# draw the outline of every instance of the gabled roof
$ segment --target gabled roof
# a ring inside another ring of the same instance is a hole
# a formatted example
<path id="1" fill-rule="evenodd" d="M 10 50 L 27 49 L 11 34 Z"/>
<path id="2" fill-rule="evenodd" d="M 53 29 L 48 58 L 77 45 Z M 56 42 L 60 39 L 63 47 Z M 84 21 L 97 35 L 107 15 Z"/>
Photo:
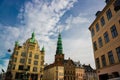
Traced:
<path id="1" fill-rule="evenodd" d="M 72 59 L 68 58 L 70 59 L 65 59 L 64 62 L 64 64 L 71 62 L 74 66 L 75 65 Z"/>
<path id="2" fill-rule="evenodd" d="M 84 63 L 83 67 L 85 70 L 85 72 L 94 72 L 95 70 L 89 65 L 85 65 Z"/>

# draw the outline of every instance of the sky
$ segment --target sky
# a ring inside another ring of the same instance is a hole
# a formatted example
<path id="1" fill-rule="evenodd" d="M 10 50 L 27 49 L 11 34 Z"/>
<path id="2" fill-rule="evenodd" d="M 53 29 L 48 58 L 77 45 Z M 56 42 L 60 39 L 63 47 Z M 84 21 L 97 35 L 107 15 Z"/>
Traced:
<path id="1" fill-rule="evenodd" d="M 56 51 L 57 39 L 59 30 L 60 30 L 62 37 L 63 48 L 63 52 L 65 55 L 65 59 L 68 59 L 69 57 L 74 61 L 80 61 L 82 65 L 83 64 L 90 64 L 94 69 L 95 67 L 94 57 L 93 53 L 91 37 L 90 32 L 88 29 L 90 25 L 94 20 L 96 18 L 95 14 L 98 10 L 102 10 L 104 8 L 105 4 L 104 0 L 0 0 L 0 69 L 2 69 L 6 70 L 8 65 L 9 58 L 12 53 L 15 43 L 15 41 L 19 41 L 20 45 L 24 45 L 23 44 L 27 39 L 31 37 L 32 32 L 35 32 L 35 37 L 38 42 L 40 46 L 40 50 L 44 45 L 45 49 L 45 63 L 51 64 L 54 60 L 54 56 Z M 11 52 L 7 52 L 9 48 L 10 50 L 11 48 Z"/>

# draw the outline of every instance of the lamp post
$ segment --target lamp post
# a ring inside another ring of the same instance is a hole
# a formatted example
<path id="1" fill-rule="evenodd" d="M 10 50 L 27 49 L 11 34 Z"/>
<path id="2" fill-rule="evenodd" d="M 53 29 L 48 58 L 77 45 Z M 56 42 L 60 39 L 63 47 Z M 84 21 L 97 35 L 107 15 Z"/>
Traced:
<path id="1" fill-rule="evenodd" d="M 10 68 L 8 72 L 6 72 L 5 80 L 12 80 L 12 69 L 13 61 L 12 57 L 14 56 L 11 56 L 9 62 L 8 68 Z M 11 51 L 9 48 L 8 50 L 9 54 Z"/>
<path id="2" fill-rule="evenodd" d="M 4 74 L 5 71 L 2 69 L 1 80 L 4 80 L 5 75 Z"/>

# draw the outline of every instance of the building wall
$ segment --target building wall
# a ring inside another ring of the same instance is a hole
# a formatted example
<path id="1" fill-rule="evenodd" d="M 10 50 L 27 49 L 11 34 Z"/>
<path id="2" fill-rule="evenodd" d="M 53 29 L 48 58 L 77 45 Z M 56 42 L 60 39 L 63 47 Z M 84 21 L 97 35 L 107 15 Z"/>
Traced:
<path id="1" fill-rule="evenodd" d="M 84 80 L 85 72 L 85 70 L 84 69 L 80 67 L 76 67 L 75 70 L 75 80 Z"/>
<path id="2" fill-rule="evenodd" d="M 64 64 L 64 80 L 75 80 L 75 66 L 72 60 L 70 59 L 68 59 Z"/>
<path id="3" fill-rule="evenodd" d="M 58 66 L 58 80 L 64 80 L 64 67 L 62 66 Z"/>
<path id="4" fill-rule="evenodd" d="M 96 62 L 97 72 L 98 76 L 103 74 L 107 74 L 109 78 L 111 74 L 112 76 L 113 74 L 111 73 L 116 72 L 118 72 L 120 76 L 120 70 L 117 68 L 120 67 L 120 61 L 117 54 L 116 48 L 120 47 L 120 10 L 116 12 L 114 9 L 114 4 L 116 0 L 110 0 L 110 1 L 105 7 L 102 11 L 97 17 L 93 23 L 91 25 L 89 29 L 90 29 L 91 33 L 93 32 L 92 30 L 94 29 L 94 36 L 92 36 L 92 40 L 94 52 L 94 57 Z M 115 37 L 112 36 L 111 28 L 115 25 L 117 32 L 117 36 Z M 108 54 L 111 50 L 113 55 L 114 61 L 114 63 L 112 64 L 110 63 L 110 59 Z M 110 8 L 112 15 L 113 16 L 109 19 L 108 20 L 106 13 Z M 109 41 L 107 42 L 105 42 L 104 33 L 107 32 L 109 37 Z M 103 16 L 104 17 L 105 23 L 102 27 L 100 20 Z M 99 47 L 99 43 L 98 38 L 99 38 L 101 37 L 103 45 L 102 43 L 102 47 Z M 103 62 L 106 62 L 106 65 L 103 64 L 102 56 L 104 55 L 105 57 L 105 61 Z M 99 25 L 99 31 L 96 30 L 96 26 L 97 22 Z M 95 45 L 94 47 L 94 42 L 96 42 L 97 46 L 97 50 L 94 49 Z"/>
<path id="5" fill-rule="evenodd" d="M 12 73 L 12 78 L 13 80 L 18 78 L 18 76 L 21 80 L 23 74 L 27 72 L 28 75 L 29 73 L 29 79 L 31 79 L 40 80 L 40 76 L 43 75 L 44 61 L 44 52 L 43 52 L 39 50 L 39 46 L 37 41 L 34 42 L 36 43 L 31 43 L 29 38 L 23 45 L 24 46 L 19 47 L 21 46 L 15 46 L 14 50 L 9 63 L 8 67 L 7 72 L 11 71 Z M 27 68 L 28 66 L 29 68 L 29 69 Z M 37 76 L 37 78 L 34 77 Z M 21 70 L 20 68 L 21 65 Z M 29 70 L 24 70 L 27 69 Z"/>
<path id="6" fill-rule="evenodd" d="M 98 80 L 97 77 L 96 72 L 86 72 L 85 75 L 84 80 Z"/>
<path id="7" fill-rule="evenodd" d="M 45 78 L 42 80 L 64 80 L 64 67 L 62 66 L 54 66 L 50 68 L 44 70 L 44 74 L 43 78 Z"/>

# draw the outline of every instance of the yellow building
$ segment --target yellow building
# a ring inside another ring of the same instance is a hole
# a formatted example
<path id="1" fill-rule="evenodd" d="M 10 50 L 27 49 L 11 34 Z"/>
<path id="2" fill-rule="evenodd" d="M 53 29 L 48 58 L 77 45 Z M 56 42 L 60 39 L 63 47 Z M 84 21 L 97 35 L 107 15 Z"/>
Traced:
<path id="1" fill-rule="evenodd" d="M 84 79 L 85 75 L 85 70 L 82 65 L 81 65 L 79 61 L 78 62 L 74 62 L 76 66 L 75 69 L 75 80 L 84 80 L 85 78 Z"/>
<path id="2" fill-rule="evenodd" d="M 55 60 L 52 64 L 48 65 L 45 66 L 44 71 L 43 79 L 46 80 L 83 80 L 84 69 L 80 67 L 76 67 L 76 66 L 75 62 L 71 59 L 70 58 L 68 59 L 64 59 L 64 57 L 62 45 L 62 41 L 61 34 L 59 34 L 58 39 L 56 52 L 55 56 Z M 76 77 L 76 75 L 78 76 L 77 77 L 77 78 Z M 81 75 L 78 75 L 77 74 L 79 74 Z M 81 79 L 77 79 L 78 78 L 79 78 Z"/>
<path id="3" fill-rule="evenodd" d="M 96 14 L 96 18 L 92 24 L 90 25 L 89 29 L 91 32 L 92 37 L 92 41 L 94 52 L 94 57 L 96 64 L 97 70 L 97 74 L 99 78 L 99 80 L 105 80 L 109 79 L 116 78 L 120 77 L 120 0 L 106 0 L 106 5 L 103 9 L 102 11 L 98 11 Z"/>
<path id="4" fill-rule="evenodd" d="M 48 66 L 44 69 L 44 74 L 43 79 L 46 80 L 64 80 L 64 67 L 62 66 L 56 66 L 52 64 Z"/>
<path id="5" fill-rule="evenodd" d="M 39 47 L 40 48 L 36 39 L 35 40 L 35 35 L 33 31 L 31 38 L 28 39 L 23 45 L 24 46 L 20 46 L 18 42 L 15 43 L 15 45 L 13 53 L 9 61 L 7 72 L 6 76 L 6 80 L 27 80 L 25 79 L 34 80 L 41 80 L 42 76 L 43 76 L 44 62 L 44 46 L 41 51 L 40 51 Z"/>

